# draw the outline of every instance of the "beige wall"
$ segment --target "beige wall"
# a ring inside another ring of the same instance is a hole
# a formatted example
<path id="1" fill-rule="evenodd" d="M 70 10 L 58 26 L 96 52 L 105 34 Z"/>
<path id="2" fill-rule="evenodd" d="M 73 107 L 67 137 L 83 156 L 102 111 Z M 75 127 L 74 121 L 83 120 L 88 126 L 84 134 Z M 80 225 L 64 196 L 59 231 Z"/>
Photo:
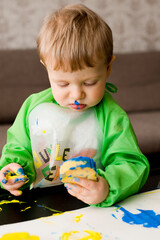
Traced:
<path id="1" fill-rule="evenodd" d="M 130 52 L 137 51 L 160 50 L 160 0 L 80 0 L 82 1 L 66 0 L 0 0 L 0 49 L 4 49 L 9 48 L 13 49 L 18 48 L 31 48 L 36 47 L 36 39 L 43 17 L 52 10 L 57 9 L 65 4 L 82 3 L 89 7 L 105 19 L 112 29 L 114 38 L 114 48 L 115 52 Z"/>

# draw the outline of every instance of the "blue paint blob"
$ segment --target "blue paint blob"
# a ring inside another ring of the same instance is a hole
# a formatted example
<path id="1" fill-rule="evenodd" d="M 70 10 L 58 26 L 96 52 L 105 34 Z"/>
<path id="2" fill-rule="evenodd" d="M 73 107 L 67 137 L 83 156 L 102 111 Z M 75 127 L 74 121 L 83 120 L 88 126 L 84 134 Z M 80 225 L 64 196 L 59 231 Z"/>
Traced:
<path id="1" fill-rule="evenodd" d="M 122 218 L 123 221 L 129 224 L 134 225 L 142 225 L 143 227 L 150 228 L 158 228 L 160 225 L 160 214 L 156 214 L 153 210 L 148 210 L 136 209 L 141 213 L 134 214 L 128 211 L 124 208 L 118 205 L 115 206 L 119 209 L 116 210 L 117 212 L 122 211 L 124 214 Z M 112 216 L 116 218 L 116 217 L 113 213 Z"/>
<path id="2" fill-rule="evenodd" d="M 79 178 L 75 177 L 73 179 L 74 182 L 79 182 Z"/>
<path id="3" fill-rule="evenodd" d="M 15 171 L 16 175 L 20 176 L 21 175 L 25 175 L 23 170 L 24 169 L 20 168 Z"/>
<path id="4" fill-rule="evenodd" d="M 7 183 L 7 180 L 6 179 L 2 179 L 2 183 L 5 184 Z"/>
<path id="5" fill-rule="evenodd" d="M 75 100 L 74 103 L 75 105 L 79 105 L 79 102 Z"/>

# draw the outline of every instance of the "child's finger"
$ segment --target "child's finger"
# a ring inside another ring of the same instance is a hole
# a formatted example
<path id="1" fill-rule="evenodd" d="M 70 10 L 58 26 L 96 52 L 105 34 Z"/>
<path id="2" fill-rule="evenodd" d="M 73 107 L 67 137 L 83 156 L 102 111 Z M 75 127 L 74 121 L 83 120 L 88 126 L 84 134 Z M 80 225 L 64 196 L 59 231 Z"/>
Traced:
<path id="1" fill-rule="evenodd" d="M 2 184 L 5 189 L 9 191 L 16 190 L 22 187 L 25 183 L 23 182 L 16 183 L 14 184 L 10 184 L 9 182 L 6 184 Z"/>
<path id="2" fill-rule="evenodd" d="M 11 185 L 22 182 L 27 183 L 29 180 L 27 176 L 26 175 L 22 175 L 18 176 L 17 175 L 13 176 L 9 176 L 7 179 L 7 182 Z"/>
<path id="3" fill-rule="evenodd" d="M 16 168 L 14 171 L 15 174 L 19 176 L 24 175 L 25 175 L 23 170 L 20 166 L 20 168 Z"/>
<path id="4" fill-rule="evenodd" d="M 14 176 L 14 177 L 10 177 L 7 181 L 6 184 L 2 179 L 2 184 L 5 189 L 9 191 L 13 190 L 18 189 L 28 182 L 30 180 L 26 177 L 18 176 L 20 177 Z"/>
<path id="5" fill-rule="evenodd" d="M 88 189 L 92 189 L 93 188 L 95 183 L 97 182 L 95 181 L 83 178 L 80 178 L 74 177 L 73 180 L 74 183 L 83 187 L 84 188 Z"/>
<path id="6" fill-rule="evenodd" d="M 12 191 L 8 191 L 13 195 L 18 196 L 22 195 L 22 191 L 20 190 L 14 190 Z"/>
<path id="7" fill-rule="evenodd" d="M 70 183 L 64 185 L 68 191 L 71 195 L 79 198 L 81 196 L 86 196 L 88 194 L 88 190 L 86 188 L 82 187 L 80 185 L 72 184 L 68 184 Z"/>
<path id="8" fill-rule="evenodd" d="M 28 175 L 25 175 L 23 170 L 22 167 L 21 168 L 19 164 L 12 163 L 14 164 L 9 164 L 7 169 L 3 168 L 3 174 L 4 178 L 1 180 L 3 184 L 9 184 L 11 185 L 16 183 L 21 182 L 27 183 L 29 180 L 27 176 Z"/>

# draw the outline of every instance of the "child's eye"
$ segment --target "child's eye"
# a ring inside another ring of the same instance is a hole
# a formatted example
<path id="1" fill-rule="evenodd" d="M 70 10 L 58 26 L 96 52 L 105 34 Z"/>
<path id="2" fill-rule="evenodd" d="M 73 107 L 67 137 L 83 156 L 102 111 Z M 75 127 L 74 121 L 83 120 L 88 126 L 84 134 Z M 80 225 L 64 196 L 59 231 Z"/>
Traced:
<path id="1" fill-rule="evenodd" d="M 93 80 L 95 81 L 88 81 L 84 82 L 84 85 L 87 86 L 92 86 L 96 84 L 97 82 L 97 80 Z"/>
<path id="2" fill-rule="evenodd" d="M 58 82 L 57 85 L 61 87 L 67 87 L 69 84 L 70 83 L 64 82 Z"/>

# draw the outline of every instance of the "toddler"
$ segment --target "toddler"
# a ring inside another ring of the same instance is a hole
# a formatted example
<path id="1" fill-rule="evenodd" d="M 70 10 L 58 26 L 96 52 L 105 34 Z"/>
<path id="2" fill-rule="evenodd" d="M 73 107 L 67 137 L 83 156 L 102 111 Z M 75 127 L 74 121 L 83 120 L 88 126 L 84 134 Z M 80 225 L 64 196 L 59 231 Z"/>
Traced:
<path id="1" fill-rule="evenodd" d="M 139 149 L 135 135 L 127 115 L 114 100 L 106 88 L 114 92 L 115 88 L 108 84 L 108 79 L 114 59 L 113 52 L 113 42 L 111 29 L 98 15 L 88 8 L 80 4 L 66 6 L 48 16 L 43 23 L 37 40 L 37 44 L 41 63 L 46 67 L 51 88 L 32 95 L 24 102 L 12 126 L 8 131 L 7 136 L 7 143 L 4 147 L 0 161 L 0 178 L 1 186 L 14 195 L 21 195 L 20 189 L 31 187 L 47 187 L 62 184 L 59 175 L 59 168 L 63 161 L 75 157 L 81 156 L 93 158 L 97 166 L 98 180 L 96 181 L 80 178 L 75 178 L 75 184 L 67 183 L 65 185 L 69 193 L 84 202 L 91 205 L 102 207 L 110 206 L 119 201 L 139 191 L 146 181 L 149 171 L 149 165 L 146 158 Z"/>

